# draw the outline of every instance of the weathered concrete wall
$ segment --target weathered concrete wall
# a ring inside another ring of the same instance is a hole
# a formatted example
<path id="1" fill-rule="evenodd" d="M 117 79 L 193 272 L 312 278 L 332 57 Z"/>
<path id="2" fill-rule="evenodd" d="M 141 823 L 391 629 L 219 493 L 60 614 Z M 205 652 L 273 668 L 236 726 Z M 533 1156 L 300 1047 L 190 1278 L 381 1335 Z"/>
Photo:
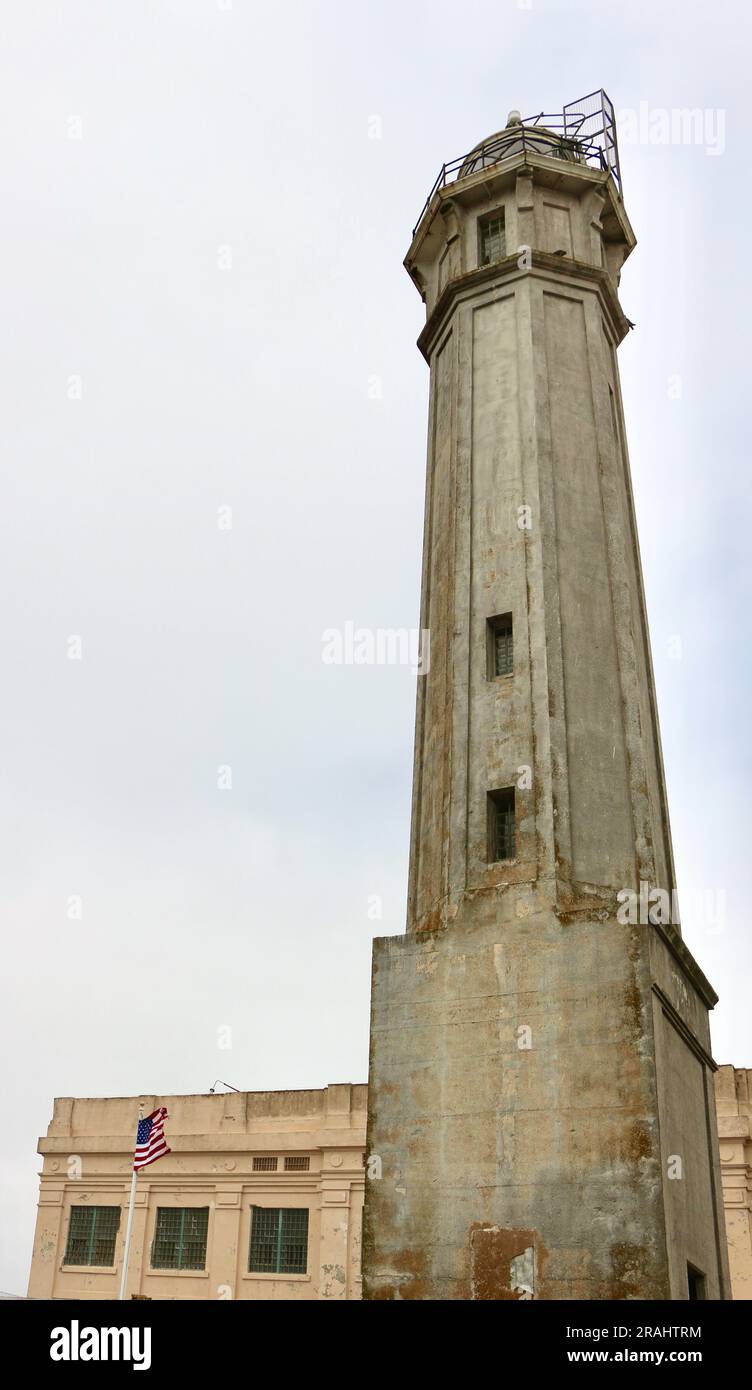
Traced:
<path id="1" fill-rule="evenodd" d="M 752 1069 L 738 1069 L 725 1064 L 715 1073 L 715 1081 L 723 1197 L 729 1253 L 731 1279 L 734 1299 L 752 1299 Z"/>
<path id="2" fill-rule="evenodd" d="M 419 682 L 409 928 L 423 929 L 451 919 L 465 890 L 555 877 L 560 905 L 606 890 L 606 906 L 617 889 L 644 881 L 674 889 L 668 818 L 615 354 L 626 325 L 608 275 L 597 267 L 537 253 L 531 270 L 518 268 L 516 254 L 497 266 L 468 270 L 448 285 L 423 338 L 432 373 L 422 624 L 431 631 L 432 670 Z M 486 850 L 486 791 L 516 781 L 516 768 L 535 765 L 530 796 L 520 795 L 519 852 L 516 865 L 489 869 Z M 512 611 L 515 631 L 515 680 L 487 681 L 484 628 L 488 617 Z M 590 183 L 582 195 L 571 173 L 570 220 L 582 242 L 592 219 Z M 527 175 L 514 183 L 517 202 L 530 198 Z M 529 525 L 521 526 L 520 508 L 527 506 Z M 478 244 L 473 210 L 471 244 Z"/>
<path id="3" fill-rule="evenodd" d="M 368 1150 L 382 1161 L 382 1177 L 368 1184 L 364 1274 L 369 1297 L 516 1297 L 509 1280 L 534 1278 L 536 1298 L 687 1297 L 687 1261 L 705 1273 L 708 1297 L 724 1296 L 726 1282 L 713 1133 L 707 1012 L 716 998 L 673 928 L 619 922 L 617 893 L 646 883 L 671 893 L 675 885 L 648 634 L 615 351 L 628 328 L 616 294 L 620 267 L 635 240 L 613 183 L 596 171 L 529 154 L 450 185 L 424 219 L 405 263 L 426 297 L 428 322 L 419 342 L 432 371 L 421 625 L 431 631 L 431 670 L 418 684 L 408 937 L 375 942 Z M 516 788 L 515 858 L 494 863 L 488 844 L 488 792 Z M 514 617 L 514 674 L 488 679 L 487 620 L 505 612 Z M 478 265 L 478 217 L 504 208 L 508 254 L 490 266 Z M 684 1178 L 669 1177 L 665 1164 L 679 1149 L 685 1160 Z M 521 1046 L 516 1028 L 531 1029 L 531 1046 Z"/>
<path id="4" fill-rule="evenodd" d="M 364 1245 L 366 1297 L 474 1298 L 473 1233 L 485 1227 L 498 1228 L 509 1247 L 537 1245 L 535 1298 L 663 1297 L 667 1286 L 666 1251 L 662 1236 L 660 1151 L 650 1047 L 650 1024 L 643 1007 L 640 930 L 608 922 L 582 920 L 563 925 L 532 890 L 486 899 L 472 926 L 377 941 L 374 958 L 369 1153 L 381 1159 L 382 1179 L 369 1183 Z M 487 1297 L 512 1298 L 511 1269 L 503 1261 L 482 1274 Z"/>
<path id="5" fill-rule="evenodd" d="M 323 1090 L 160 1097 L 56 1100 L 48 1135 L 38 1142 L 44 1162 L 28 1296 L 40 1298 L 113 1299 L 118 1297 L 139 1100 L 148 1115 L 158 1104 L 168 1106 L 166 1132 L 172 1153 L 139 1173 L 127 1291 L 156 1299 L 359 1299 L 366 1101 L 365 1085 L 331 1085 Z M 309 1209 L 307 1270 L 299 1275 L 249 1272 L 251 1210 L 252 1206 Z M 209 1220 L 205 1268 L 197 1271 L 153 1269 L 149 1260 L 159 1207 L 209 1207 Z M 65 1264 L 71 1207 L 80 1205 L 121 1207 L 121 1218 L 113 1266 L 106 1268 Z M 309 1171 L 285 1171 L 284 1157 L 308 1155 Z M 278 1158 L 275 1172 L 253 1172 L 253 1156 Z"/>

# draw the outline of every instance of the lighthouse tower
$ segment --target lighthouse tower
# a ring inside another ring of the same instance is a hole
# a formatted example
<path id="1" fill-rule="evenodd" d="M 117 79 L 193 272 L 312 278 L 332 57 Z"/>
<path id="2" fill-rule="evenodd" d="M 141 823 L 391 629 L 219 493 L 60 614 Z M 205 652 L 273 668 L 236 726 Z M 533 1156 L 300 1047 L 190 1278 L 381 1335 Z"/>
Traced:
<path id="1" fill-rule="evenodd" d="M 431 370 L 421 627 L 430 629 L 430 665 L 418 682 L 407 934 L 374 942 L 367 1181 L 363 1268 L 365 1297 L 424 1299 L 721 1299 L 729 1296 L 715 1123 L 708 1015 L 717 997 L 683 942 L 676 914 L 671 840 L 616 351 L 630 327 L 617 295 L 621 266 L 636 244 L 623 202 L 612 104 L 601 91 L 555 115 L 524 120 L 512 111 L 505 128 L 441 171 L 420 217 L 405 264 L 427 307 L 419 346 Z"/>

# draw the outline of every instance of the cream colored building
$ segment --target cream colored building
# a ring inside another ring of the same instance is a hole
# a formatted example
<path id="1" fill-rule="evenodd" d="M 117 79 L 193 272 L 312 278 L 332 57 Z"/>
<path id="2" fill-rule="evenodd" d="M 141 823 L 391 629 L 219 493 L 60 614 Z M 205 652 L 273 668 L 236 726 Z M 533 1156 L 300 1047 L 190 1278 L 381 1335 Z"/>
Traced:
<path id="1" fill-rule="evenodd" d="M 43 1163 L 29 1295 L 36 1298 L 116 1299 L 119 1287 L 136 1118 L 141 1100 L 146 1113 L 164 1103 L 169 1111 L 167 1131 L 172 1153 L 140 1173 L 127 1293 L 157 1299 L 359 1299 L 367 1086 L 331 1085 L 323 1090 L 105 1099 L 57 1099 L 47 1135 L 38 1142 Z M 715 1076 L 725 1216 L 734 1299 L 752 1299 L 752 1071 L 722 1065 Z M 283 1269 L 250 1268 L 273 1263 Z"/>
<path id="2" fill-rule="evenodd" d="M 723 1197 L 733 1299 L 752 1299 L 752 1069 L 735 1069 L 732 1065 L 722 1065 L 715 1074 L 715 1083 Z"/>
<path id="3" fill-rule="evenodd" d="M 166 1133 L 172 1152 L 139 1173 L 127 1293 L 155 1299 L 359 1299 L 367 1086 L 344 1084 L 312 1090 L 101 1099 L 56 1099 L 48 1134 L 38 1142 L 43 1161 L 29 1296 L 44 1299 L 114 1299 L 118 1297 L 139 1102 L 147 1115 L 160 1104 L 169 1110 Z"/>

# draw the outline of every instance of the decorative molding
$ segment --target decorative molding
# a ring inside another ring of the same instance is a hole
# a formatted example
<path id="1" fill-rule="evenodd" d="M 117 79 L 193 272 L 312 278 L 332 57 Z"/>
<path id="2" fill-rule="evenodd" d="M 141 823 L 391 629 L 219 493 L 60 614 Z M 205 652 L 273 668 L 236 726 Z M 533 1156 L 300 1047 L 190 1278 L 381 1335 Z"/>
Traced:
<path id="1" fill-rule="evenodd" d="M 546 252 L 531 250 L 531 267 L 523 269 L 518 265 L 519 256 L 517 251 L 500 261 L 474 269 L 454 278 L 446 285 L 417 340 L 417 345 L 428 364 L 446 318 L 458 299 L 493 284 L 502 288 L 541 272 L 560 284 L 570 281 L 585 282 L 597 292 L 618 344 L 628 333 L 630 325 L 621 308 L 613 282 L 608 272 L 600 267 L 568 257 L 564 259 Z"/>
<path id="2" fill-rule="evenodd" d="M 652 990 L 659 1000 L 664 1014 L 700 1061 L 714 1072 L 718 1070 L 718 1065 L 692 1032 L 674 1006 L 658 984 L 653 981 Z"/>

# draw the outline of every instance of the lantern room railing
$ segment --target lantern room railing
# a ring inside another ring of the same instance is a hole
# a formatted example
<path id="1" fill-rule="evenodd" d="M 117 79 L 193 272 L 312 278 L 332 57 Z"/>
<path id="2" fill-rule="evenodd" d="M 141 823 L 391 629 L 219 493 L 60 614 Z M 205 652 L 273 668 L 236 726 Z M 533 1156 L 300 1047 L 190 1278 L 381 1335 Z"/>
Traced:
<path id="1" fill-rule="evenodd" d="M 498 135 L 441 167 L 413 229 L 413 238 L 439 189 L 480 169 L 493 167 L 520 152 L 527 152 L 599 168 L 612 174 L 620 196 L 622 189 L 614 106 L 602 88 L 585 97 L 568 104 L 558 113 L 540 113 L 511 125 Z"/>

